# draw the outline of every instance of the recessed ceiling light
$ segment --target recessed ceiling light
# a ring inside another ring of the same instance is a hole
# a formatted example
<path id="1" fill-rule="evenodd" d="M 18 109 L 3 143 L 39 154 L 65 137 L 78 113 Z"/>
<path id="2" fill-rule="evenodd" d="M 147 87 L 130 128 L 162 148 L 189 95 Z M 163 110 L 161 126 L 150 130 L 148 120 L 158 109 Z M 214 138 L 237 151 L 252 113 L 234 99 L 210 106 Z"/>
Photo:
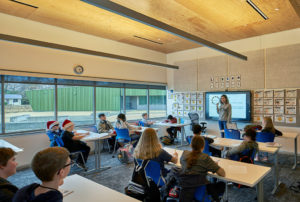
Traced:
<path id="1" fill-rule="evenodd" d="M 280 10 L 278 9 L 280 8 L 275 8 L 276 11 Z"/>

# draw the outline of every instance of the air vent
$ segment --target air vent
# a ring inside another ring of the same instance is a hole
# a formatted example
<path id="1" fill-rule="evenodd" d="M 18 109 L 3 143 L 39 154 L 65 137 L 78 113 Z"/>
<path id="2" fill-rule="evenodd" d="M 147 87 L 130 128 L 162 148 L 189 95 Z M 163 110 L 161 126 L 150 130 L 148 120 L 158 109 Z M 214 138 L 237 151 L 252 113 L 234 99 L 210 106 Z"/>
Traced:
<path id="1" fill-rule="evenodd" d="M 22 2 L 14 0 L 10 0 L 10 1 L 20 4 L 30 7 L 35 8 L 37 9 L 38 7 L 33 5 Z"/>
<path id="2" fill-rule="evenodd" d="M 164 43 L 161 42 L 153 41 L 153 40 L 142 37 L 135 35 L 134 36 L 134 37 L 144 40 L 154 43 L 161 45 Z"/>

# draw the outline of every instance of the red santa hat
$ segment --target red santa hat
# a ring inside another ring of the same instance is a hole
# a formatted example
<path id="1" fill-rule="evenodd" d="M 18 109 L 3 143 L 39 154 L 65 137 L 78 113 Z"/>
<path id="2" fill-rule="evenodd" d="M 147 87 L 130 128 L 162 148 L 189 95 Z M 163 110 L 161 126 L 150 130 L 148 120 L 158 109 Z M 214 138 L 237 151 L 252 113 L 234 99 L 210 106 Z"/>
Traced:
<path id="1" fill-rule="evenodd" d="M 47 130 L 53 129 L 52 128 L 52 127 L 59 124 L 59 122 L 57 121 L 48 121 L 47 124 Z"/>
<path id="2" fill-rule="evenodd" d="M 71 126 L 75 124 L 74 123 L 67 119 L 62 123 L 63 130 L 67 130 L 65 129 Z"/>

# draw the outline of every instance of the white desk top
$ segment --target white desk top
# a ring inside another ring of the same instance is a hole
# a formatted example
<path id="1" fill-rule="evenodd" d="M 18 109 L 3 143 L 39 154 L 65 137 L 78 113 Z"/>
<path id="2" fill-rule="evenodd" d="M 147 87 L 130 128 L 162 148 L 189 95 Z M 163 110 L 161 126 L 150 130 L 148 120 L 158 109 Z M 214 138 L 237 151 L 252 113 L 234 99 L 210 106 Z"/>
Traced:
<path id="1" fill-rule="evenodd" d="M 225 138 L 216 138 L 212 144 L 212 145 L 226 147 L 233 147 L 237 146 L 242 143 L 242 140 L 238 140 Z M 259 147 L 259 151 L 263 152 L 267 152 L 268 153 L 273 154 L 278 152 L 280 148 L 276 147 L 270 147 L 266 146 L 266 143 L 264 143 L 258 142 Z"/>
<path id="2" fill-rule="evenodd" d="M 170 123 L 162 122 L 158 122 L 154 124 L 156 125 L 163 126 L 176 127 L 180 127 L 189 125 L 192 123 L 182 123 L 184 124 L 178 123 Z"/>
<path id="3" fill-rule="evenodd" d="M 259 166 L 261 165 L 250 164 L 231 160 L 214 157 L 211 158 L 219 163 L 217 164 L 225 170 L 225 177 L 218 176 L 217 174 L 209 173 L 207 174 L 210 176 L 227 181 L 228 181 L 248 186 L 253 187 L 258 183 L 271 171 L 271 167 Z M 180 167 L 181 167 L 180 160 L 183 150 L 176 150 L 178 154 L 178 157 L 179 161 L 176 165 Z M 175 149 L 169 148 L 164 147 L 165 150 L 170 153 L 174 153 Z"/>
<path id="4" fill-rule="evenodd" d="M 24 150 L 21 148 L 19 148 L 6 141 L 2 139 L 0 139 L 0 147 L 5 147 L 13 149 L 14 151 L 18 153 L 18 152 L 22 152 Z"/>
<path id="5" fill-rule="evenodd" d="M 150 127 L 142 127 L 142 129 L 134 129 L 135 132 L 140 132 L 140 133 L 144 132 L 145 128 L 146 129 Z M 157 133 L 158 129 L 158 128 L 151 128 L 154 129 Z"/>
<path id="6" fill-rule="evenodd" d="M 109 133 L 96 133 L 84 130 L 78 130 L 75 132 L 80 133 L 85 133 L 89 132 L 89 135 L 84 137 L 84 138 L 81 139 L 81 140 L 86 142 L 91 141 L 92 141 L 100 139 L 105 139 L 110 138 L 110 137 Z"/>
<path id="7" fill-rule="evenodd" d="M 294 139 L 298 138 L 299 134 L 300 133 L 294 132 L 281 132 L 284 134 L 282 136 L 278 136 L 275 138 L 289 138 Z"/>
<path id="8" fill-rule="evenodd" d="M 75 175 L 68 176 L 64 181 L 64 184 L 59 188 L 66 190 L 72 191 L 74 192 L 64 197 L 63 200 L 65 202 L 121 202 L 137 202 L 139 201 L 126 195 L 106 187 L 90 180 L 75 174 Z"/>

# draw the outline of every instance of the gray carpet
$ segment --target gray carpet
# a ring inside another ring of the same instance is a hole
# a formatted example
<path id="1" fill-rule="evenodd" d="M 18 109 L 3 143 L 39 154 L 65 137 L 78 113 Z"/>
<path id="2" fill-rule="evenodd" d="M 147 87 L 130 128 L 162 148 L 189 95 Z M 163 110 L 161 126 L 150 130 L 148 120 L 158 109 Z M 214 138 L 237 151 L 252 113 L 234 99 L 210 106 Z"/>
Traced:
<path id="1" fill-rule="evenodd" d="M 296 185 L 296 181 L 300 181 L 300 166 L 295 170 L 291 169 L 293 162 L 293 155 L 281 154 L 279 156 L 280 177 L 279 178 L 282 184 L 275 195 L 272 195 L 271 192 L 273 188 L 273 171 L 265 178 L 264 183 L 264 193 L 265 201 L 280 202 L 286 201 L 293 202 L 300 201 L 300 193 L 296 193 L 288 189 L 290 185 Z M 101 154 L 102 166 L 111 166 L 111 168 L 107 170 L 97 174 L 91 174 L 87 175 L 74 165 L 71 170 L 71 174 L 77 173 L 91 180 L 115 190 L 124 193 L 124 188 L 127 184 L 131 176 L 133 168 L 132 164 L 128 165 L 124 165 L 119 162 L 116 158 L 112 158 L 112 155 L 107 152 L 104 152 Z M 255 189 L 251 188 L 245 188 L 239 189 L 233 186 L 230 186 L 228 191 L 229 201 L 236 202 L 248 202 L 255 201 L 256 193 Z M 28 184 L 39 181 L 34 175 L 30 168 L 16 172 L 18 173 L 8 179 L 10 181 L 18 187 L 22 187 Z M 87 163 L 89 168 L 94 168 L 94 157 L 95 156 L 91 155 Z M 272 162 L 272 156 L 268 156 L 270 157 L 270 162 Z"/>

